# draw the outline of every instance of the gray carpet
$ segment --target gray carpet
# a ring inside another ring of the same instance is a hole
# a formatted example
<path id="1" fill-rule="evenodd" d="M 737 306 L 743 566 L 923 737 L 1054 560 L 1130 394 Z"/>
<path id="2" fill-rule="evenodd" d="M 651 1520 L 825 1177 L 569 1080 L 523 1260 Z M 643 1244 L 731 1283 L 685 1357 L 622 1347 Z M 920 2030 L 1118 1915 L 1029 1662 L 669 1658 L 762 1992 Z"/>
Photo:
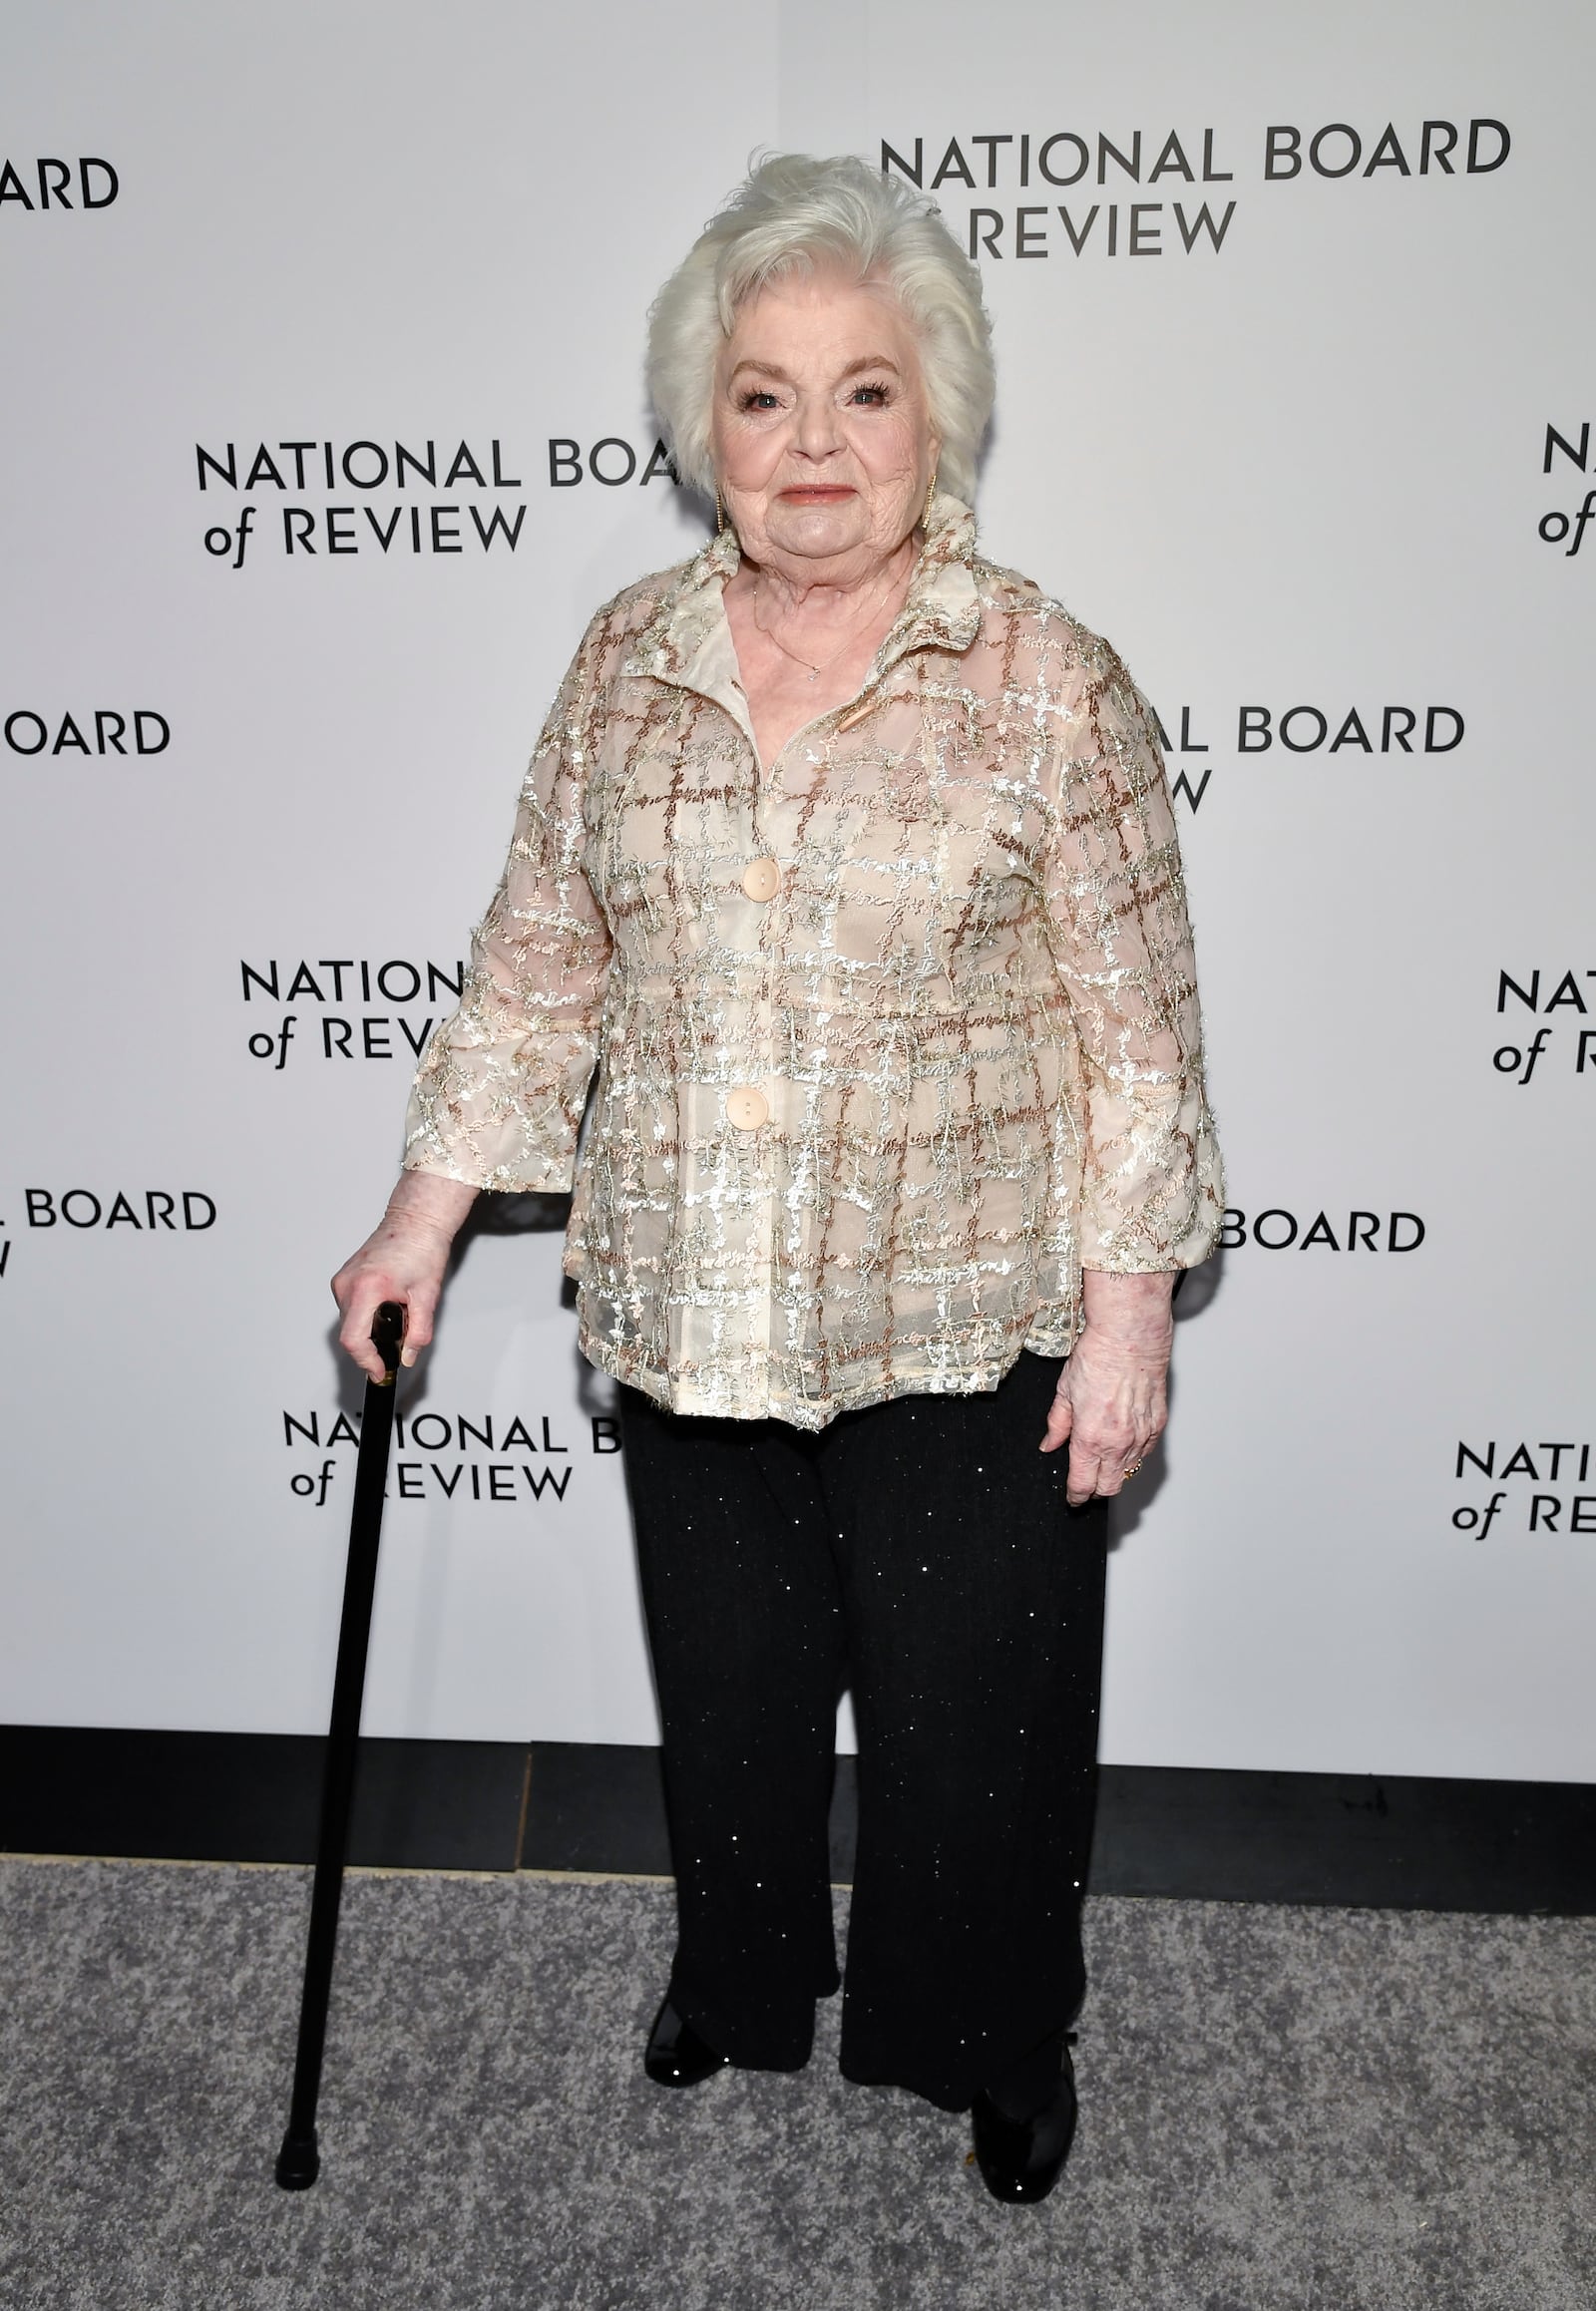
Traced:
<path id="1" fill-rule="evenodd" d="M 671 1940 L 668 1885 L 366 1874 L 348 1880 L 323 2107 L 323 2179 L 305 2195 L 278 2192 L 270 2168 L 283 2124 L 308 1884 L 305 1870 L 13 1860 L 0 1863 L 5 2098 L 0 2292 L 6 2311 L 765 2311 L 765 2307 L 964 2311 L 1590 2311 L 1596 2300 L 1596 1923 L 1100 1900 L 1089 1913 L 1094 1984 L 1077 2049 L 1083 2122 L 1065 2180 L 1041 2208 L 999 2208 L 965 2163 L 966 2125 L 894 2091 L 850 2089 L 835 2072 L 835 2001 L 809 2071 L 786 2079 L 729 2072 L 684 2096 L 652 2089 L 638 2063 Z"/>

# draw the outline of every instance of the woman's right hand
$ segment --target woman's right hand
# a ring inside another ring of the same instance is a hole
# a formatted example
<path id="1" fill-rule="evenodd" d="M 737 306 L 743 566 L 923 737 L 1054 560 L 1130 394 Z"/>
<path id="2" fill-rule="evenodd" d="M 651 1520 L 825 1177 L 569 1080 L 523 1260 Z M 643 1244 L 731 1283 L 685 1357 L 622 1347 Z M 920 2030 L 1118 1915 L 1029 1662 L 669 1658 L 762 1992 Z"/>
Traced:
<path id="1" fill-rule="evenodd" d="M 375 1311 L 384 1302 L 396 1302 L 406 1310 L 401 1364 L 414 1365 L 418 1351 L 430 1343 L 453 1239 L 479 1191 L 475 1187 L 434 1175 L 409 1170 L 401 1174 L 381 1223 L 331 1279 L 331 1288 L 342 1318 L 338 1342 L 364 1373 L 379 1380 L 385 1375 L 382 1359 L 370 1338 Z"/>

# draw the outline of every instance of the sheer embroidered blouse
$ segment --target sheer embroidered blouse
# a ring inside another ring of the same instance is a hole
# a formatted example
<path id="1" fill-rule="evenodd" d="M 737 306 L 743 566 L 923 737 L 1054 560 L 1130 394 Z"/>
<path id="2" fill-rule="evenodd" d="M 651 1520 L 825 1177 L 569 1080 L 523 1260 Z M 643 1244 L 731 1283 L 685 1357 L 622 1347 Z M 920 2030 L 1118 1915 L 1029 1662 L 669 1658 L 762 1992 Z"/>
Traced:
<path id="1" fill-rule="evenodd" d="M 768 765 L 758 759 L 721 592 L 739 555 L 729 530 L 686 565 L 630 586 L 597 614 L 561 687 L 524 783 L 506 870 L 474 941 L 462 1003 L 426 1046 L 407 1112 L 405 1165 L 495 1190 L 574 1191 L 564 1262 L 579 1284 L 580 1344 L 593 1363 L 678 1410 L 824 1425 L 839 1411 L 909 1391 L 991 1390 L 1022 1349 L 1066 1353 L 1082 1329 L 1080 1269 L 1143 1273 L 1195 1265 L 1214 1248 L 1224 1196 L 1205 1084 L 1194 963 L 1176 834 L 1154 719 L 1114 651 L 1023 578 L 977 559 L 973 515 L 941 494 L 902 612 L 854 699 L 800 728 Z"/>

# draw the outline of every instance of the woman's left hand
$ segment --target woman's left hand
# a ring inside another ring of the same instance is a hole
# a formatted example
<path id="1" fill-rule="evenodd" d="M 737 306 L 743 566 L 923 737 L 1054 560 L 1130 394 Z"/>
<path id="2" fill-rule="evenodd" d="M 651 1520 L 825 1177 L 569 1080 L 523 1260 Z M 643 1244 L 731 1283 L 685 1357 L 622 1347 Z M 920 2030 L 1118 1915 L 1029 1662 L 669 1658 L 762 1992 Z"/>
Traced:
<path id="1" fill-rule="evenodd" d="M 1172 1340 L 1171 1273 L 1123 1276 L 1089 1271 L 1083 1279 L 1086 1326 L 1064 1363 L 1040 1448 L 1050 1452 L 1067 1443 L 1069 1451 L 1066 1497 L 1071 1506 L 1117 1494 L 1161 1433 L 1167 1418 L 1166 1377 Z"/>

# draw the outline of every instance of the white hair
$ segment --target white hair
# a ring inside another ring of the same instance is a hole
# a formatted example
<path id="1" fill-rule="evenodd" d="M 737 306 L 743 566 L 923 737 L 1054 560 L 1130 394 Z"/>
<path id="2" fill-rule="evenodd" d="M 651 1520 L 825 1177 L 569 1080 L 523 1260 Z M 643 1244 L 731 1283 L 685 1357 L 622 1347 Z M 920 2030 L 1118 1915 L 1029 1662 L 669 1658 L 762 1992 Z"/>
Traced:
<path id="1" fill-rule="evenodd" d="M 708 225 L 654 300 L 648 318 L 647 381 L 682 480 L 710 495 L 715 489 L 710 432 L 714 363 L 743 303 L 773 281 L 829 263 L 889 286 L 917 338 L 933 429 L 939 438 L 939 482 L 964 502 L 973 502 L 978 449 L 992 408 L 995 384 L 990 327 L 977 266 L 961 249 L 929 196 L 851 157 L 777 155 L 762 161 Z"/>

